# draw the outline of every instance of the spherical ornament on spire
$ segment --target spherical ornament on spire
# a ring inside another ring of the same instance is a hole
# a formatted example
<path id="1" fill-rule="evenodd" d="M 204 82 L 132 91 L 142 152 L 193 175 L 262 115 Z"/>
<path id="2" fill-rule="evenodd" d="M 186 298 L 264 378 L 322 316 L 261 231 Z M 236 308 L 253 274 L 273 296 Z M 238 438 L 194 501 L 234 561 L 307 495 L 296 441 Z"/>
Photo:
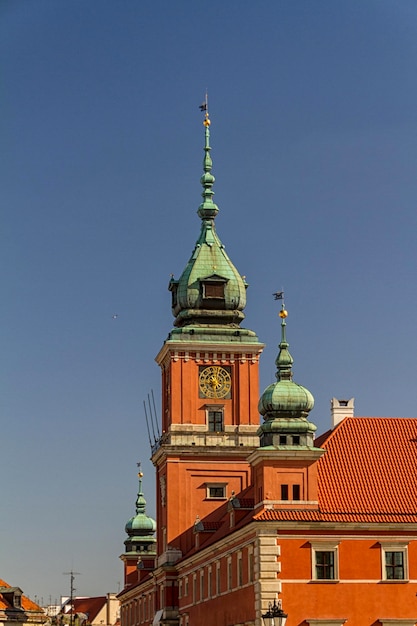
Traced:
<path id="1" fill-rule="evenodd" d="M 209 127 L 211 123 L 211 122 L 208 116 L 206 116 L 203 122 L 203 124 L 205 127 Z"/>

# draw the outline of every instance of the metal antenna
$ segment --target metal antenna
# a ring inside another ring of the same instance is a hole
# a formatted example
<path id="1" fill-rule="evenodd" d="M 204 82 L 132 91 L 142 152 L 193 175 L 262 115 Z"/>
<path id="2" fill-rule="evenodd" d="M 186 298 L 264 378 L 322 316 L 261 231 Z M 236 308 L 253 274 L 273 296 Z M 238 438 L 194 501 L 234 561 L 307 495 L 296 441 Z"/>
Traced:
<path id="1" fill-rule="evenodd" d="M 149 442 L 151 448 L 152 450 L 153 445 L 151 439 L 149 425 L 149 423 L 147 414 L 146 405 L 145 401 L 143 401 L 145 416 L 147 427 Z"/>
<path id="2" fill-rule="evenodd" d="M 154 444 L 156 443 L 157 439 L 155 431 L 154 424 L 152 416 L 151 407 L 150 403 L 149 394 L 148 395 L 148 402 L 150 414 L 150 421 L 152 429 L 154 440 Z"/>
<path id="3" fill-rule="evenodd" d="M 75 572 L 71 570 L 70 572 L 66 572 L 62 574 L 65 575 L 69 575 L 70 577 L 70 626 L 73 626 L 73 616 L 74 608 L 73 604 L 74 598 L 74 593 L 75 589 L 74 584 L 75 576 L 80 574 L 79 572 Z"/>
<path id="4" fill-rule="evenodd" d="M 160 433 L 158 421 L 157 417 L 157 413 L 155 404 L 154 393 L 152 388 L 151 391 L 151 392 L 153 404 L 155 418 L 156 428 L 157 426 L 158 438 L 162 437 L 161 436 L 161 433 Z"/>
<path id="5" fill-rule="evenodd" d="M 151 405 L 150 396 L 148 392 L 148 403 L 151 421 L 153 426 L 155 422 L 156 434 L 158 431 L 158 427 L 157 420 L 156 416 L 154 416 Z M 156 442 L 159 438 L 159 435 L 157 439 L 156 435 L 155 438 Z M 155 430 L 154 427 L 153 430 Z"/>

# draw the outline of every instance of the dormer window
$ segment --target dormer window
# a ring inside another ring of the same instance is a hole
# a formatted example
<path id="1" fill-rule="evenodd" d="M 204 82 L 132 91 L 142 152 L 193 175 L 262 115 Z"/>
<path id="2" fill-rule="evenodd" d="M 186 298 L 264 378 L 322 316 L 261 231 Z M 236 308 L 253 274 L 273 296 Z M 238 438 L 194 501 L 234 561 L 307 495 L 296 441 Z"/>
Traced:
<path id="1" fill-rule="evenodd" d="M 209 298 L 224 299 L 224 282 L 208 282 L 203 284 L 204 293 L 203 296 L 205 298 Z"/>
<path id="2" fill-rule="evenodd" d="M 213 275 L 201 280 L 201 284 L 203 304 L 204 308 L 223 308 L 225 301 L 225 286 L 228 280 L 218 275 Z"/>

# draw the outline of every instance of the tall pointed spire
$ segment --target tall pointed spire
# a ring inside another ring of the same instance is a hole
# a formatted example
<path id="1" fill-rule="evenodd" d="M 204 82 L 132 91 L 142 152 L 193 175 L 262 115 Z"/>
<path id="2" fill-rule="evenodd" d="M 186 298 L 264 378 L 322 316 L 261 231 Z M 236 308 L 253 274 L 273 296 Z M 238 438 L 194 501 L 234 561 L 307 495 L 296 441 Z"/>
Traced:
<path id="1" fill-rule="evenodd" d="M 198 209 L 198 215 L 203 219 L 214 219 L 216 216 L 219 210 L 217 206 L 213 201 L 214 192 L 212 188 L 215 181 L 215 178 L 211 172 L 212 168 L 212 160 L 210 154 L 210 126 L 211 122 L 209 117 L 208 106 L 208 99 L 206 93 L 205 110 L 205 118 L 203 122 L 205 129 L 205 141 L 203 166 L 204 172 L 200 180 L 203 187 L 202 198 L 203 196 L 203 202 Z"/>
<path id="2" fill-rule="evenodd" d="M 189 339 L 189 333 L 193 333 L 195 338 L 212 341 L 214 334 L 220 341 L 258 341 L 254 332 L 244 329 L 237 330 L 245 316 L 243 312 L 246 302 L 246 294 L 247 284 L 227 255 L 225 248 L 216 232 L 215 218 L 219 210 L 213 199 L 214 194 L 213 187 L 215 180 L 212 169 L 210 138 L 210 129 L 211 121 L 209 117 L 207 95 L 205 101 L 199 108 L 206 113 L 203 122 L 205 135 L 204 148 L 203 173 L 200 179 L 203 188 L 202 195 L 203 200 L 197 212 L 202 221 L 200 234 L 192 254 L 180 278 L 177 280 L 172 277 L 169 284 L 169 289 L 172 293 L 172 311 L 174 316 L 176 329 L 170 332 L 170 337 Z"/>
<path id="3" fill-rule="evenodd" d="M 293 359 L 288 349 L 289 345 L 286 338 L 286 323 L 285 319 L 289 315 L 285 308 L 285 304 L 283 302 L 279 315 L 281 319 L 281 341 L 279 345 L 279 353 L 275 362 L 277 367 L 276 377 L 278 381 L 288 380 L 292 380 L 292 369 Z"/>

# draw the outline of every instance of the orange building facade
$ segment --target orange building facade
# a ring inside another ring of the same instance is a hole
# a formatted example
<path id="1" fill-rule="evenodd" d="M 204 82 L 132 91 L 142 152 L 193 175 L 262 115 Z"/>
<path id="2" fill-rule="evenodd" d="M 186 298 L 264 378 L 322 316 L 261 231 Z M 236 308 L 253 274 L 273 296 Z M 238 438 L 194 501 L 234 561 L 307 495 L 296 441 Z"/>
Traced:
<path id="1" fill-rule="evenodd" d="M 292 379 L 292 360 L 286 335 L 286 309 L 281 307 L 281 338 L 277 360 L 277 382 L 260 393 L 258 366 L 263 346 L 253 331 L 243 328 L 247 283 L 230 261 L 214 227 L 218 209 L 213 200 L 209 131 L 210 121 L 206 113 L 202 204 L 198 209 L 202 230 L 181 278 L 170 280 L 174 326 L 156 358 L 162 374 L 161 435 L 151 452 L 156 472 L 157 498 L 156 523 L 146 515 L 141 472 L 136 514 L 128 523 L 124 554 L 125 584 L 119 596 L 121 603 L 121 626 L 261 626 L 268 606 L 276 601 L 287 615 L 287 626 L 415 626 L 417 622 L 417 418 L 354 418 L 352 402 L 334 401 L 332 430 L 315 439 L 315 425 L 307 419 L 314 403 L 311 393 Z"/>

